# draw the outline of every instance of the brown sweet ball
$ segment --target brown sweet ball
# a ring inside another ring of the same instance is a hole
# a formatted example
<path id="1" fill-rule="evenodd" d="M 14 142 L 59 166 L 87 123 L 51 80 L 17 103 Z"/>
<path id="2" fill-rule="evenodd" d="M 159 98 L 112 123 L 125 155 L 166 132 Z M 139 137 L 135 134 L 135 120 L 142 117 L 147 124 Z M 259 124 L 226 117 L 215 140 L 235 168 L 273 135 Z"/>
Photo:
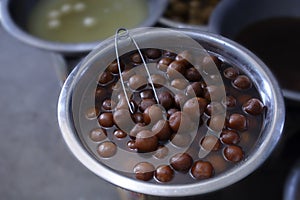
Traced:
<path id="1" fill-rule="evenodd" d="M 221 148 L 221 144 L 219 140 L 216 136 L 211 135 L 207 135 L 201 140 L 200 144 L 204 150 L 205 149 L 207 151 L 216 151 L 220 149 Z"/>
<path id="2" fill-rule="evenodd" d="M 167 113 L 167 119 L 169 119 L 172 114 L 178 111 L 180 111 L 176 108 L 172 108 L 168 110 Z"/>
<path id="3" fill-rule="evenodd" d="M 263 104 L 260 100 L 256 98 L 253 98 L 247 101 L 247 102 L 243 104 L 243 110 L 247 113 L 253 115 L 258 115 L 262 113 L 263 111 Z"/>
<path id="4" fill-rule="evenodd" d="M 108 112 L 100 114 L 99 118 L 98 119 L 99 124 L 103 127 L 111 127 L 114 125 L 113 114 L 111 112 Z"/>
<path id="5" fill-rule="evenodd" d="M 114 101 L 110 99 L 107 99 L 103 101 L 102 105 L 102 109 L 107 112 L 112 111 L 113 107 L 114 109 L 116 105 L 116 101 L 115 103 Z"/>
<path id="6" fill-rule="evenodd" d="M 159 120 L 164 118 L 164 113 L 163 108 L 159 106 L 157 104 L 150 106 L 148 108 L 147 107 L 143 114 L 143 119 L 145 124 L 150 124 L 150 123 L 154 124 L 155 123 Z"/>
<path id="7" fill-rule="evenodd" d="M 143 112 L 149 107 L 153 105 L 157 104 L 155 100 L 153 99 L 141 99 L 143 100 L 139 103 L 139 107 L 138 105 L 140 111 Z"/>
<path id="8" fill-rule="evenodd" d="M 185 73 L 185 75 L 186 79 L 190 81 L 191 82 L 196 82 L 200 81 L 202 77 L 197 69 L 193 67 L 192 67 L 188 69 L 187 69 Z"/>
<path id="9" fill-rule="evenodd" d="M 136 165 L 135 166 L 133 170 L 134 174 L 135 172 L 135 177 L 140 180 L 144 181 L 148 181 L 153 178 L 154 173 L 155 169 L 155 168 L 151 163 L 145 162 L 141 162 Z"/>
<path id="10" fill-rule="evenodd" d="M 137 90 L 141 88 L 145 87 L 148 82 L 145 76 L 138 74 L 136 74 L 134 75 L 129 78 L 128 85 L 132 90 Z"/>
<path id="11" fill-rule="evenodd" d="M 175 104 L 178 109 L 181 109 L 184 104 L 188 99 L 188 97 L 183 93 L 179 93 L 175 94 L 174 98 Z"/>
<path id="12" fill-rule="evenodd" d="M 227 108 L 231 108 L 235 107 L 237 102 L 236 98 L 233 98 L 235 97 L 228 95 L 230 96 L 226 96 L 223 100 L 223 104 L 226 105 Z"/>
<path id="13" fill-rule="evenodd" d="M 193 163 L 193 159 L 192 158 L 189 154 L 185 153 L 179 153 L 171 157 L 170 161 L 170 165 L 177 171 L 183 172 L 187 172 L 191 167 Z"/>
<path id="14" fill-rule="evenodd" d="M 199 118 L 203 113 L 204 109 L 202 105 L 200 106 L 198 102 L 198 98 L 201 99 L 203 99 L 198 97 L 194 97 L 192 98 L 191 98 L 184 103 L 182 110 L 185 114 L 189 115 L 190 117 L 194 119 L 195 118 Z M 205 101 L 207 100 L 203 101 L 203 102 L 207 102 Z"/>
<path id="15" fill-rule="evenodd" d="M 226 68 L 223 72 L 225 78 L 226 77 L 228 79 L 232 80 L 237 79 L 235 78 L 239 75 L 239 71 L 235 68 L 231 67 Z"/>
<path id="16" fill-rule="evenodd" d="M 225 107 L 220 103 L 218 102 L 212 102 L 208 104 L 205 109 L 205 113 L 209 116 L 213 115 L 212 114 L 216 115 L 217 114 L 225 113 L 226 111 Z"/>
<path id="17" fill-rule="evenodd" d="M 174 132 L 177 132 L 180 126 L 182 113 L 180 112 L 182 111 L 178 111 L 174 113 L 170 116 L 169 120 L 169 124 L 171 128 Z"/>
<path id="18" fill-rule="evenodd" d="M 153 90 L 151 89 L 147 89 L 140 92 L 140 97 L 143 99 L 152 99 L 154 97 Z"/>
<path id="19" fill-rule="evenodd" d="M 244 153 L 241 147 L 234 145 L 230 145 L 226 147 L 225 148 L 223 153 L 225 158 L 230 161 L 233 162 L 238 162 L 242 160 L 244 156 Z"/>
<path id="20" fill-rule="evenodd" d="M 240 137 L 237 131 L 233 130 L 224 130 L 221 132 L 220 139 L 224 144 L 238 144 L 240 140 Z"/>
<path id="21" fill-rule="evenodd" d="M 185 60 L 176 60 L 172 62 L 171 62 L 167 69 L 167 74 L 170 79 L 181 78 L 185 73 L 187 66 L 188 68 L 189 63 Z"/>
<path id="22" fill-rule="evenodd" d="M 159 93 L 158 96 L 159 103 L 167 110 L 173 106 L 174 102 L 174 98 L 172 94 L 168 91 L 163 91 Z"/>
<path id="23" fill-rule="evenodd" d="M 91 140 L 95 142 L 99 142 L 104 140 L 105 138 L 106 140 L 107 135 L 106 130 L 101 128 L 96 128 L 92 130 L 91 130 L 89 135 Z"/>
<path id="24" fill-rule="evenodd" d="M 113 156 L 115 155 L 117 151 L 117 147 L 114 143 L 109 141 L 106 141 L 102 143 L 98 146 L 97 151 L 100 156 L 104 158 L 108 158 Z"/>
<path id="25" fill-rule="evenodd" d="M 190 84 L 189 84 L 186 89 L 186 94 L 189 96 L 195 97 L 194 96 L 200 97 L 202 96 L 204 92 L 202 86 L 203 85 L 199 82 L 194 82 Z"/>
<path id="26" fill-rule="evenodd" d="M 131 140 L 127 142 L 127 147 L 132 150 L 136 150 L 136 148 L 135 141 L 133 140 Z"/>
<path id="27" fill-rule="evenodd" d="M 193 165 L 191 169 L 191 173 L 194 178 L 197 179 L 206 179 L 212 177 L 214 173 L 214 169 L 211 163 L 210 162 L 198 160 Z"/>
<path id="28" fill-rule="evenodd" d="M 130 113 L 128 109 L 120 109 L 116 110 L 113 114 L 113 121 L 116 126 L 117 126 L 121 129 L 125 131 L 129 131 L 129 125 L 130 125 L 129 121 L 131 121 Z"/>
<path id="29" fill-rule="evenodd" d="M 175 59 L 176 60 L 183 60 L 190 61 L 192 58 L 192 56 L 190 52 L 186 50 L 184 51 L 183 51 L 176 56 Z"/>
<path id="30" fill-rule="evenodd" d="M 191 128 L 191 122 L 192 124 L 190 117 L 186 114 L 180 111 L 177 111 L 170 116 L 169 120 L 169 124 L 173 132 L 178 132 L 179 128 L 181 128 L 181 130 L 189 131 Z"/>
<path id="31" fill-rule="evenodd" d="M 143 130 L 139 132 L 138 132 L 136 136 L 135 145 L 138 151 L 141 152 L 151 152 L 155 151 L 158 147 L 158 139 L 154 134 L 152 131 L 147 130 Z"/>
<path id="32" fill-rule="evenodd" d="M 199 97 L 195 97 L 186 101 L 182 109 L 184 113 L 188 115 L 192 119 L 198 120 L 198 119 L 204 112 L 205 108 L 207 105 L 207 100 L 203 98 Z"/>
<path id="33" fill-rule="evenodd" d="M 169 57 L 164 57 L 166 58 L 163 58 L 158 62 L 157 67 L 158 69 L 164 72 L 166 72 L 168 67 L 170 63 L 174 61 L 175 60 Z"/>
<path id="34" fill-rule="evenodd" d="M 247 89 L 251 87 L 252 85 L 251 81 L 248 76 L 244 75 L 241 75 L 237 76 L 235 80 L 233 82 L 234 87 L 235 87 L 242 90 L 245 89 Z"/>
<path id="35" fill-rule="evenodd" d="M 159 140 L 166 140 L 170 139 L 170 137 L 172 133 L 172 131 L 169 125 L 169 122 L 163 119 L 162 119 L 158 121 L 153 125 L 152 130 L 152 131 L 156 136 Z"/>
<path id="36" fill-rule="evenodd" d="M 222 65 L 222 61 L 216 56 L 208 56 L 210 55 L 203 57 L 202 65 L 203 71 L 207 74 L 211 74 L 209 75 L 216 73 L 214 72 L 218 72 L 217 71 L 216 67 L 220 67 Z"/>
<path id="37" fill-rule="evenodd" d="M 114 61 L 110 64 L 109 65 L 107 68 L 107 70 L 113 74 L 119 74 L 119 70 L 117 60 Z M 120 61 L 120 66 L 121 72 L 123 71 L 125 67 L 124 63 Z"/>
<path id="38" fill-rule="evenodd" d="M 156 59 L 160 58 L 162 54 L 161 50 L 152 48 L 149 49 L 148 48 L 145 52 L 145 55 L 150 59 Z"/>
<path id="39" fill-rule="evenodd" d="M 115 137 L 121 139 L 121 138 L 125 138 L 127 135 L 127 133 L 119 129 L 118 129 L 116 130 L 115 130 L 113 134 L 114 134 Z"/>
<path id="40" fill-rule="evenodd" d="M 243 131 L 247 129 L 247 118 L 243 115 L 235 113 L 233 114 L 231 114 L 228 121 L 228 127 L 235 130 L 239 131 Z"/>
<path id="41" fill-rule="evenodd" d="M 144 123 L 144 118 L 142 113 L 134 113 L 132 116 L 132 118 L 135 124 L 136 122 L 136 124 L 139 123 Z"/>
<path id="42" fill-rule="evenodd" d="M 172 168 L 170 166 L 166 165 L 162 165 L 158 167 L 155 171 L 155 177 L 158 181 L 163 182 L 168 182 L 172 180 L 174 176 L 174 172 Z"/>
<path id="43" fill-rule="evenodd" d="M 106 71 L 105 71 L 101 73 L 99 77 L 98 82 L 100 85 L 106 85 L 112 82 L 114 78 L 114 77 L 110 72 Z"/>
<path id="44" fill-rule="evenodd" d="M 201 97 L 198 97 L 196 98 L 199 106 L 199 110 L 201 115 L 204 113 L 205 109 L 206 108 L 208 103 L 207 100 Z"/>
<path id="45" fill-rule="evenodd" d="M 139 53 L 138 52 L 133 54 L 132 54 L 130 58 L 130 59 L 133 63 L 138 64 L 142 63 L 142 59 Z"/>
<path id="46" fill-rule="evenodd" d="M 188 85 L 189 83 L 186 79 L 182 78 L 178 78 L 171 81 L 171 86 L 179 90 L 181 90 L 185 89 Z"/>

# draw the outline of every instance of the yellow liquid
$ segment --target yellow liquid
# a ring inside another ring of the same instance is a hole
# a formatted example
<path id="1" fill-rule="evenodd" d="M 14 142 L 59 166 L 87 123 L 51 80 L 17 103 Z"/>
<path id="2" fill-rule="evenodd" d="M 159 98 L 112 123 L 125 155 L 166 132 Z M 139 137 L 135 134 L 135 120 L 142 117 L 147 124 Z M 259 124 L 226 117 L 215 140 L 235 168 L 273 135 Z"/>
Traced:
<path id="1" fill-rule="evenodd" d="M 40 0 L 32 11 L 28 21 L 28 31 L 32 34 L 43 39 L 60 42 L 70 43 L 91 42 L 104 39 L 113 35 L 114 35 L 116 30 L 121 27 L 128 28 L 134 28 L 144 21 L 148 14 L 147 0 Z"/>

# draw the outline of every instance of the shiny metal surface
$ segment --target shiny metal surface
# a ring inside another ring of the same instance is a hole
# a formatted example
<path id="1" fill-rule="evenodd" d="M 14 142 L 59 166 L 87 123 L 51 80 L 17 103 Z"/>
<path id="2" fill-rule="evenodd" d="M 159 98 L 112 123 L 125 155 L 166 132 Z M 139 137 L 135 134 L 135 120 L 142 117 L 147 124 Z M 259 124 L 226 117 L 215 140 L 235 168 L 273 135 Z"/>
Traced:
<path id="1" fill-rule="evenodd" d="M 285 108 L 283 98 L 277 82 L 272 74 L 266 66 L 253 54 L 238 44 L 220 36 L 205 32 L 195 32 L 191 30 L 181 30 L 185 33 L 200 43 L 205 49 L 219 54 L 224 57 L 231 63 L 235 65 L 245 72 L 253 81 L 255 85 L 259 90 L 261 96 L 264 103 L 268 108 L 261 135 L 249 156 L 233 168 L 217 176 L 210 179 L 191 184 L 170 185 L 166 184 L 162 185 L 138 181 L 121 175 L 103 165 L 92 157 L 90 153 L 85 148 L 83 143 L 78 136 L 74 125 L 72 107 L 73 93 L 80 88 L 84 88 L 84 84 L 77 83 L 87 83 L 92 79 L 86 74 L 95 76 L 89 67 L 94 61 L 100 58 L 112 49 L 113 41 L 107 41 L 102 43 L 85 58 L 72 72 L 67 79 L 62 89 L 58 103 L 58 121 L 63 136 L 66 143 L 76 158 L 84 165 L 98 176 L 120 187 L 136 192 L 151 195 L 174 197 L 196 195 L 211 192 L 228 186 L 242 179 L 251 173 L 256 169 L 267 159 L 278 142 L 282 133 L 285 117 Z M 148 30 L 147 36 L 160 38 L 166 32 L 158 30 Z M 138 32 L 137 30 L 134 34 L 137 40 L 145 38 L 145 32 Z M 103 53 L 99 54 L 100 50 Z"/>
<path id="2" fill-rule="evenodd" d="M 185 23 L 177 22 L 173 20 L 168 19 L 164 17 L 162 17 L 157 21 L 160 21 L 158 22 L 164 26 L 171 28 L 180 28 L 193 29 L 205 31 L 208 30 L 208 25 L 193 25 Z"/>
<path id="3" fill-rule="evenodd" d="M 7 31 L 12 35 L 22 41 L 30 45 L 43 49 L 49 50 L 66 54 L 73 54 L 78 53 L 87 52 L 93 49 L 100 41 L 93 42 L 87 43 L 65 43 L 53 42 L 41 39 L 34 36 L 26 32 L 24 28 L 26 25 L 26 20 L 29 12 L 32 7 L 38 0 L 25 0 L 21 1 L 15 0 L 0 0 L 0 18 L 5 29 Z M 149 15 L 147 19 L 138 26 L 143 27 L 153 26 L 157 21 L 162 14 L 167 4 L 167 0 L 148 0 L 149 10 Z"/>

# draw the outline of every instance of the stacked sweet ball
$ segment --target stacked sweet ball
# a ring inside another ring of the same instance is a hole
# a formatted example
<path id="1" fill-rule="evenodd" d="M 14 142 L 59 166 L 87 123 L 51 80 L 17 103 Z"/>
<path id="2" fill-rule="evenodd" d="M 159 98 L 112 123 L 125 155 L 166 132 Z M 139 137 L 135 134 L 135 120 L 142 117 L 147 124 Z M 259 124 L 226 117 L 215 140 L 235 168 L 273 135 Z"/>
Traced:
<path id="1" fill-rule="evenodd" d="M 130 52 L 120 56 L 120 67 L 125 86 L 128 91 L 128 102 L 122 88 L 120 81 L 117 61 L 112 62 L 99 77 L 98 85 L 95 94 L 95 108 L 87 111 L 86 116 L 97 116 L 99 126 L 91 131 L 89 136 L 92 142 L 97 143 L 97 151 L 99 159 L 114 159 L 120 148 L 139 156 L 147 155 L 143 161 L 134 164 L 132 174 L 135 178 L 143 181 L 179 183 L 193 182 L 212 177 L 233 167 L 238 162 L 245 158 L 259 136 L 264 117 L 265 107 L 256 88 L 248 76 L 220 56 L 211 54 L 202 57 L 199 66 L 194 66 L 186 60 L 190 55 L 185 51 L 179 54 L 164 50 L 156 49 L 142 49 L 143 56 L 150 70 L 155 92 L 151 86 L 149 78 L 144 70 L 142 59 L 136 51 Z M 208 85 L 204 78 L 212 81 L 219 78 L 223 84 Z M 213 66 L 217 66 L 217 74 L 211 74 Z M 151 163 L 150 159 L 156 159 L 155 164 Z M 116 93 L 118 98 L 112 98 Z"/>

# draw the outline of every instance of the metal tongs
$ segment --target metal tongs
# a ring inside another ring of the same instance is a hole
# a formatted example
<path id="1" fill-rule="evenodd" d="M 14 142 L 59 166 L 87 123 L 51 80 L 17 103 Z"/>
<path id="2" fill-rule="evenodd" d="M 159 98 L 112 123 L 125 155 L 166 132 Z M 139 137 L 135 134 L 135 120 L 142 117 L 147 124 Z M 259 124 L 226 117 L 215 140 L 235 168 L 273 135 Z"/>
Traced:
<path id="1" fill-rule="evenodd" d="M 116 31 L 115 38 L 115 49 L 117 62 L 120 79 L 122 87 L 125 97 L 127 103 L 130 111 L 133 115 L 134 112 L 131 104 L 130 103 L 126 90 L 124 83 L 124 81 L 122 75 L 121 67 L 119 57 L 118 47 L 118 43 L 119 39 L 125 39 L 129 38 L 136 48 L 142 60 L 144 68 L 145 68 L 151 87 L 153 91 L 156 102 L 159 103 L 158 97 L 155 89 L 153 81 L 150 74 L 149 69 L 147 65 L 139 47 L 134 38 L 130 35 L 129 31 L 125 28 L 120 28 Z"/>

